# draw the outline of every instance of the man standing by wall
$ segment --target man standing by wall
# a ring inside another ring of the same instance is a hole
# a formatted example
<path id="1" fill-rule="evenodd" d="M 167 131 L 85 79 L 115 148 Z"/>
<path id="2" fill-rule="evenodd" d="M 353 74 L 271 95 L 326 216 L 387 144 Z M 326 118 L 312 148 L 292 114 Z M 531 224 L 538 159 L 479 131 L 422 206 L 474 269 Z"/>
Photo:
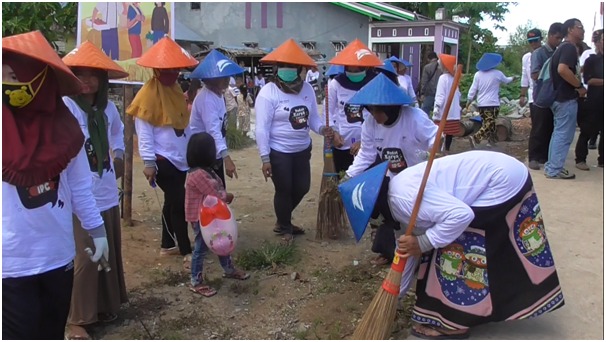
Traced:
<path id="1" fill-rule="evenodd" d="M 528 154 L 529 164 L 529 168 L 536 170 L 540 168 L 539 164 L 546 161 L 546 158 L 542 159 L 536 148 L 536 140 L 532 133 L 536 134 L 535 124 L 536 118 L 536 111 L 533 102 L 532 89 L 533 91 L 533 81 L 531 75 L 531 61 L 532 51 L 534 51 L 541 47 L 542 35 L 541 31 L 535 28 L 527 32 L 527 40 L 532 50 L 526 53 L 522 58 L 521 92 L 519 102 L 520 106 L 523 107 L 528 103 L 530 108 L 531 118 L 531 126 L 532 124 L 529 140 Z M 547 149 L 545 149 L 545 158 L 547 154 Z"/>
<path id="2" fill-rule="evenodd" d="M 529 168 L 535 170 L 540 170 L 540 164 L 544 164 L 548 158 L 549 146 L 553 129 L 553 111 L 549 108 L 541 108 L 532 104 L 530 105 L 531 115 L 531 130 L 529 138 Z M 558 45 L 561 43 L 563 35 L 562 30 L 562 24 L 557 22 L 550 25 L 546 44 L 533 51 L 531 57 L 531 77 L 533 85 L 535 85 L 541 70 L 544 64 L 553 54 Z M 536 88 L 531 89 L 533 99 L 536 97 Z"/>
<path id="3" fill-rule="evenodd" d="M 584 40 L 584 27 L 578 19 L 572 18 L 563 23 L 564 41 L 553 54 L 551 62 L 550 72 L 556 92 L 556 98 L 551 107 L 554 114 L 554 128 L 550 143 L 548 160 L 545 166 L 545 174 L 547 178 L 558 179 L 572 179 L 576 176 L 564 168 L 566 158 L 575 133 L 578 107 L 577 98 L 586 94 L 586 90 L 578 76 L 577 70 L 579 59 L 579 54 L 576 45 Z"/>
<path id="4" fill-rule="evenodd" d="M 437 54 L 435 52 L 431 52 L 428 56 L 430 62 L 424 66 L 422 73 L 420 85 L 419 90 L 420 101 L 422 102 L 422 110 L 429 115 L 434 106 L 436 90 L 438 80 L 442 73 L 442 71 L 439 67 Z"/>

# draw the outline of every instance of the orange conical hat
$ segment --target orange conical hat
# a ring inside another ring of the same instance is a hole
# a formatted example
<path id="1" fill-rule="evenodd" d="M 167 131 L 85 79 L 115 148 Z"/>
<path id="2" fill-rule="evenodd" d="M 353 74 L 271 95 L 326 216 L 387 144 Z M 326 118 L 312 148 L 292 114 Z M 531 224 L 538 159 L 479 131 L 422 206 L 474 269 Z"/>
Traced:
<path id="1" fill-rule="evenodd" d="M 85 41 L 79 48 L 76 48 L 70 52 L 63 58 L 63 62 L 70 67 L 82 67 L 100 69 L 108 72 L 109 79 L 115 79 L 127 77 L 129 75 L 125 70 L 112 60 L 101 50 L 89 41 Z"/>
<path id="2" fill-rule="evenodd" d="M 444 54 L 440 54 L 439 57 L 441 63 L 447 70 L 450 74 L 454 75 L 455 71 L 456 57 L 452 55 Z"/>
<path id="3" fill-rule="evenodd" d="M 275 49 L 270 53 L 261 59 L 260 62 L 265 63 L 282 63 L 298 65 L 305 66 L 317 66 L 314 60 L 291 38 L 290 38 Z"/>
<path id="4" fill-rule="evenodd" d="M 358 39 L 356 39 L 349 44 L 335 57 L 329 62 L 331 64 L 347 66 L 370 67 L 377 67 L 385 65 L 367 46 Z"/>
<path id="5" fill-rule="evenodd" d="M 49 65 L 53 70 L 59 82 L 61 96 L 74 95 L 81 93 L 82 89 L 82 83 L 65 64 L 54 50 L 40 31 L 34 31 L 2 38 L 2 48 L 3 52 L 9 52 L 33 58 Z"/>
<path id="6" fill-rule="evenodd" d="M 164 37 L 154 45 L 144 54 L 137 60 L 137 64 L 144 67 L 159 69 L 168 69 L 189 68 L 197 65 L 198 61 L 191 56 L 186 50 L 181 47 L 170 38 L 168 37 Z"/>

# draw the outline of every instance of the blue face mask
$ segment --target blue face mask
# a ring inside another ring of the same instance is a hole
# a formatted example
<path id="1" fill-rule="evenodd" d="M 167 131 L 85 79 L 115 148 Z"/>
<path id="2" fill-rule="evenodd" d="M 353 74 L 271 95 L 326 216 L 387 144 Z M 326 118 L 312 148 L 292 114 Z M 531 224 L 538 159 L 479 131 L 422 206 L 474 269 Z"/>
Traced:
<path id="1" fill-rule="evenodd" d="M 280 79 L 285 82 L 288 83 L 292 82 L 296 80 L 298 76 L 298 73 L 297 68 L 279 68 L 277 74 Z"/>
<path id="2" fill-rule="evenodd" d="M 345 73 L 348 79 L 352 82 L 357 83 L 362 82 L 366 75 L 366 73 L 365 71 L 357 72 L 350 72 L 346 71 Z"/>

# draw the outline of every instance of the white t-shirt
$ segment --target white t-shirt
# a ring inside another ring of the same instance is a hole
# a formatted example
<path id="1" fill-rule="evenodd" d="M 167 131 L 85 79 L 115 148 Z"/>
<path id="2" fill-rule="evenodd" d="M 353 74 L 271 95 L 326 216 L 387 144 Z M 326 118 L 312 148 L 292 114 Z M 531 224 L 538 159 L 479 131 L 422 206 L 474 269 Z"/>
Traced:
<path id="1" fill-rule="evenodd" d="M 531 77 L 531 59 L 532 53 L 528 51 L 522 58 L 522 68 L 521 83 L 521 87 L 528 87 L 528 96 L 527 94 L 528 103 L 533 103 L 533 86 L 534 82 Z"/>
<path id="2" fill-rule="evenodd" d="M 433 113 L 433 121 L 441 120 L 443 111 L 445 110 L 446 102 L 450 93 L 450 90 L 454 81 L 454 77 L 450 73 L 445 73 L 439 76 L 437 85 Z M 461 109 L 460 102 L 460 96 L 461 94 L 457 86 L 450 109 L 448 113 L 447 120 L 460 120 Z"/>
<path id="3" fill-rule="evenodd" d="M 309 147 L 311 140 L 309 133 L 310 129 L 319 134 L 322 123 L 318 111 L 314 92 L 312 86 L 304 81 L 300 94 L 288 94 L 281 91 L 275 83 L 271 82 L 264 87 L 260 91 L 255 102 L 256 124 L 256 140 L 259 152 L 262 159 L 270 154 L 270 149 L 285 153 L 294 153 L 302 151 Z"/>
<path id="4" fill-rule="evenodd" d="M 329 82 L 328 89 L 328 99 L 329 121 L 344 139 L 344 145 L 337 149 L 344 150 L 349 150 L 352 144 L 361 140 L 362 128 L 363 122 L 370 113 L 365 110 L 361 111 L 361 106 L 348 104 L 348 102 L 357 91 L 344 88 L 335 78 Z"/>
<path id="5" fill-rule="evenodd" d="M 18 187 L 2 181 L 2 279 L 37 275 L 66 265 L 74 259 L 76 253 L 73 231 L 73 213 L 78 217 L 84 229 L 91 230 L 104 224 L 91 192 L 92 186 L 92 179 L 85 151 L 81 149 L 79 153 L 56 178 L 38 186 L 26 187 Z"/>
<path id="6" fill-rule="evenodd" d="M 310 69 L 310 70 L 307 71 L 306 78 L 306 82 L 311 82 L 319 79 L 319 75 L 320 75 L 319 71 L 315 71 L 315 72 Z"/>
<path id="7" fill-rule="evenodd" d="M 226 105 L 223 96 L 218 95 L 205 86 L 197 95 L 192 105 L 192 109 L 189 126 L 192 134 L 203 132 L 210 134 L 215 141 L 217 153 L 217 159 L 227 155 L 227 143 L 225 138 L 227 126 L 227 114 Z"/>
<path id="8" fill-rule="evenodd" d="M 378 124 L 372 115 L 368 116 L 362 127 L 361 147 L 352 164 L 345 173 L 350 177 L 354 177 L 365 171 L 379 156 L 383 161 L 390 160 L 388 176 L 391 177 L 400 172 L 408 166 L 416 165 L 426 159 L 427 153 L 433 145 L 437 131 L 437 127 L 420 108 L 406 106 L 402 106 L 398 117 L 394 123 L 389 126 Z"/>
<path id="9" fill-rule="evenodd" d="M 101 15 L 101 19 L 106 23 L 109 29 L 118 28 L 118 24 L 119 16 L 118 11 L 122 9 L 122 3 L 114 2 L 99 2 L 95 5 L 97 9 Z"/>
<path id="10" fill-rule="evenodd" d="M 478 107 L 495 107 L 500 106 L 499 92 L 501 83 L 509 83 L 513 81 L 513 77 L 507 77 L 500 71 L 496 69 L 492 69 L 487 71 L 479 71 L 475 73 L 472 84 L 468 93 L 468 101 L 471 101 L 477 94 L 478 98 L 477 101 Z"/>
<path id="11" fill-rule="evenodd" d="M 92 190 L 99 210 L 103 212 L 116 206 L 119 204 L 119 199 L 118 190 L 113 162 L 109 152 L 119 150 L 123 153 L 125 148 L 123 131 L 124 127 L 117 109 L 113 102 L 109 100 L 105 111 L 109 145 L 110 149 L 106 152 L 107 160 L 103 161 L 104 169 L 101 178 L 97 171 L 97 165 L 96 154 L 90 139 L 88 128 L 88 114 L 81 109 L 73 100 L 68 97 L 63 97 L 64 102 L 77 120 L 85 137 L 85 143 L 84 145 L 92 178 L 93 185 Z"/>
<path id="12" fill-rule="evenodd" d="M 135 127 L 137 132 L 139 153 L 143 161 L 149 160 L 156 161 L 156 153 L 168 159 L 178 170 L 185 171 L 189 169 L 186 158 L 187 145 L 191 134 L 189 126 L 182 130 L 177 130 L 170 126 L 166 126 L 156 127 L 141 119 L 135 117 Z"/>

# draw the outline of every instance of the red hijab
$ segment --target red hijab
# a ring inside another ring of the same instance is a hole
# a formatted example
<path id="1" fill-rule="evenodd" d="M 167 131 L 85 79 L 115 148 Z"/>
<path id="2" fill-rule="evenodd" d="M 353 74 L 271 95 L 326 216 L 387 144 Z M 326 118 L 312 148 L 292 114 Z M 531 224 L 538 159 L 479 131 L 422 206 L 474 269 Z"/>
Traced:
<path id="1" fill-rule="evenodd" d="M 32 186 L 41 184 L 55 177 L 63 171 L 71 160 L 78 154 L 84 144 L 84 136 L 77 121 L 67 108 L 59 95 L 59 85 L 53 70 L 49 69 L 38 92 L 30 103 L 22 108 L 16 108 L 10 107 L 3 102 L 2 117 L 3 152 L 2 157 L 2 181 L 17 186 Z M 2 63 L 11 66 L 19 82 L 29 82 L 42 72 L 47 65 L 39 61 L 24 56 L 11 53 L 3 53 Z M 33 84 L 34 90 L 40 84 Z"/>

